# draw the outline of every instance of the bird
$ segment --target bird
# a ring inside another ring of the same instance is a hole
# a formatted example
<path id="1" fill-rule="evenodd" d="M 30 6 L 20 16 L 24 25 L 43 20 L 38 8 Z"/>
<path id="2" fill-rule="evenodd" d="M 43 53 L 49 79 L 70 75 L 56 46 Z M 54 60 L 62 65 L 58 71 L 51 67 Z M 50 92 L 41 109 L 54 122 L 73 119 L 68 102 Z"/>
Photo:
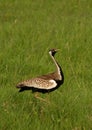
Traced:
<path id="1" fill-rule="evenodd" d="M 51 92 L 55 90 L 63 84 L 64 80 L 64 75 L 62 69 L 58 63 L 55 59 L 54 57 L 56 53 L 56 51 L 57 53 L 59 49 L 50 49 L 49 52 L 49 54 L 52 60 L 55 65 L 56 69 L 54 72 L 44 75 L 38 76 L 34 78 L 32 78 L 28 80 L 23 81 L 17 84 L 16 87 L 17 88 L 19 89 L 19 92 L 23 92 L 25 90 L 30 90 L 31 88 L 32 92 L 40 92 L 44 93 Z"/>

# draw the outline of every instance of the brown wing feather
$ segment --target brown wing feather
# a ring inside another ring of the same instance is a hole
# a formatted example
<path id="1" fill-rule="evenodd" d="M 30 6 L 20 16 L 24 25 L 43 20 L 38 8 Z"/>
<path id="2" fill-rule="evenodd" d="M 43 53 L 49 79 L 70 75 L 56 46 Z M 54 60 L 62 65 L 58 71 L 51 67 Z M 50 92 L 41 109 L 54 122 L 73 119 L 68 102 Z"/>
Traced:
<path id="1" fill-rule="evenodd" d="M 46 75 L 39 76 L 36 78 L 39 78 L 47 80 L 53 80 L 51 79 L 56 80 L 60 79 L 59 78 L 59 75 L 55 72 L 51 73 L 50 73 Z"/>

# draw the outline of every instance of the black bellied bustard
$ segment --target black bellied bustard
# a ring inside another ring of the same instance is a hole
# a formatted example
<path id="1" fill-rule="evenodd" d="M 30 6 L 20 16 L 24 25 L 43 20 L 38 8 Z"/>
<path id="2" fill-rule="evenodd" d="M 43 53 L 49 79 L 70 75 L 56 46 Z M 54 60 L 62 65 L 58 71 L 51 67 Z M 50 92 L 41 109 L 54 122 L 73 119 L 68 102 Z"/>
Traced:
<path id="1" fill-rule="evenodd" d="M 50 92 L 56 89 L 62 84 L 63 84 L 64 80 L 64 76 L 62 70 L 60 66 L 55 59 L 54 56 L 58 49 L 51 49 L 49 52 L 50 55 L 56 67 L 56 71 L 52 73 L 46 75 L 38 76 L 38 77 L 27 80 L 24 81 L 18 84 L 17 85 L 16 87 L 20 89 L 19 92 L 21 92 L 25 90 L 29 90 L 30 89 L 34 92 L 36 91 L 44 93 L 46 92 Z"/>

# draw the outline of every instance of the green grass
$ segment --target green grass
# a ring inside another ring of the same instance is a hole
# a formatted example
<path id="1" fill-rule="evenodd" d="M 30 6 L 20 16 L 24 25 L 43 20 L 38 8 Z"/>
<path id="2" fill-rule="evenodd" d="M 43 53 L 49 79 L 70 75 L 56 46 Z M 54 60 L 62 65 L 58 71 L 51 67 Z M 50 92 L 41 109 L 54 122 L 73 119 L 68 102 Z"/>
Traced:
<path id="1" fill-rule="evenodd" d="M 92 42 L 92 0 L 79 0 L 81 1 L 73 0 L 49 0 L 35 0 L 37 1 L 29 0 L 24 1 L 20 0 L 1 0 L 0 3 L 0 130 L 64 130 L 92 130 Z M 15 87 L 17 83 L 21 81 L 38 75 L 45 74 L 54 70 L 54 66 L 49 56 L 48 51 L 51 48 L 59 48 L 61 51 L 56 54 L 56 58 L 60 65 L 62 66 L 65 78 L 64 84 L 59 88 L 51 93 L 47 94 L 40 94 L 41 98 L 45 99 L 48 102 L 45 102 L 35 98 L 33 93 L 30 91 L 19 93 Z"/>

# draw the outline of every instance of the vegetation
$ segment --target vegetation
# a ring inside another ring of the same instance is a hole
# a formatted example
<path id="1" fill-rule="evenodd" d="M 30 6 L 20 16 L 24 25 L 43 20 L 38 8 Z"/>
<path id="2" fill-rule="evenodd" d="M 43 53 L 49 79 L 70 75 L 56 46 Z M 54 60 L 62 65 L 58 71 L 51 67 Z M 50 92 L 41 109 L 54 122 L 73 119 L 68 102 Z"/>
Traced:
<path id="1" fill-rule="evenodd" d="M 0 130 L 64 130 L 92 130 L 92 43 L 91 45 L 92 37 L 92 0 L 69 0 L 71 1 L 65 0 L 35 0 L 28 0 L 24 1 L 20 0 L 1 0 L 0 3 Z M 53 64 L 49 56 L 48 50 L 52 48 L 58 48 L 61 50 L 56 54 L 56 58 L 62 67 L 64 72 L 65 80 L 64 84 L 56 90 L 48 94 L 38 94 L 43 100 L 37 99 L 31 91 L 26 91 L 22 93 L 18 93 L 18 89 L 15 87 L 17 83 L 23 80 L 53 71 L 55 69 Z"/>

